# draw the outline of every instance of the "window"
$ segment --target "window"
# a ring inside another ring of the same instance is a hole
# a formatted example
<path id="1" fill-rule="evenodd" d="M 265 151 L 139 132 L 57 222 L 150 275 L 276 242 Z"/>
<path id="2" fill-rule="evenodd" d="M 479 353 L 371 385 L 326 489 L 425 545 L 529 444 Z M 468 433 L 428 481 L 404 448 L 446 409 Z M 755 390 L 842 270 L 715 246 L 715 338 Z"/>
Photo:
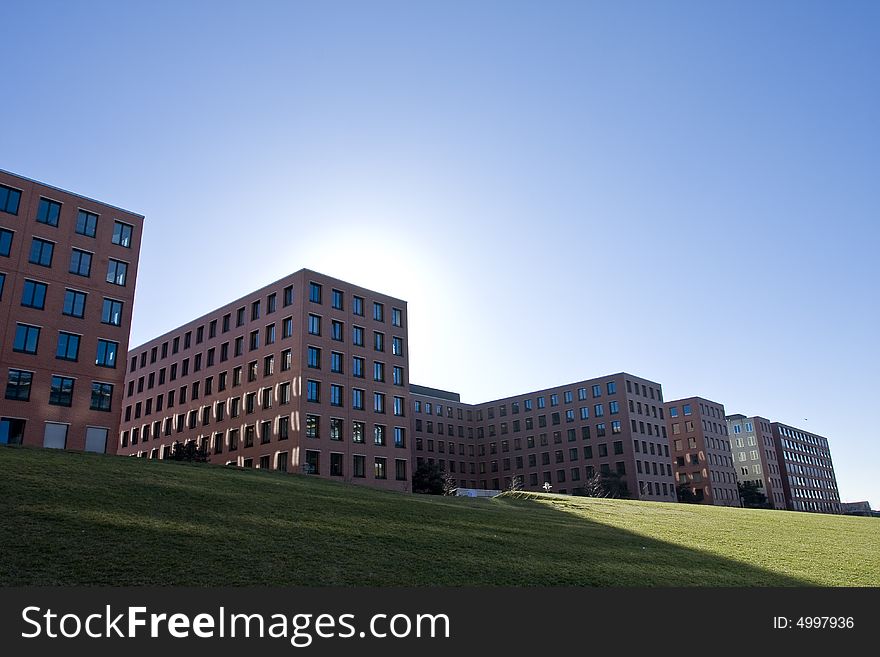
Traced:
<path id="1" fill-rule="evenodd" d="M 374 395 L 374 412 L 379 413 L 385 413 L 385 393 L 375 392 Z"/>
<path id="2" fill-rule="evenodd" d="M 683 405 L 683 413 L 686 417 L 692 414 L 692 409 L 690 404 L 687 404 Z"/>
<path id="3" fill-rule="evenodd" d="M 364 391 L 360 389 L 354 388 L 352 390 L 352 408 L 356 410 L 364 410 Z"/>
<path id="4" fill-rule="evenodd" d="M 331 324 L 331 339 L 338 341 L 343 341 L 344 324 L 341 322 L 332 319 Z"/>
<path id="5" fill-rule="evenodd" d="M 98 217 L 97 215 L 84 210 L 79 210 L 76 222 L 75 232 L 79 234 L 94 238 L 96 233 Z"/>
<path id="6" fill-rule="evenodd" d="M 404 416 L 405 402 L 403 397 L 395 396 L 393 400 L 393 414 L 396 416 Z M 442 424 L 438 425 L 442 427 Z"/>
<path id="7" fill-rule="evenodd" d="M 37 353 L 40 331 L 39 327 L 23 324 L 17 324 L 13 347 L 13 351 L 22 353 L 35 354 Z"/>
<path id="8" fill-rule="evenodd" d="M 319 416 L 313 415 L 306 415 L 306 429 L 305 434 L 306 438 L 315 439 L 319 438 L 319 424 L 320 420 Z"/>
<path id="9" fill-rule="evenodd" d="M 343 453 L 331 452 L 330 457 L 330 476 L 343 476 Z"/>
<path id="10" fill-rule="evenodd" d="M 274 344 L 276 340 L 276 325 L 273 323 L 265 327 L 265 344 L 268 345 Z"/>
<path id="11" fill-rule="evenodd" d="M 30 263 L 46 267 L 51 267 L 54 249 L 54 243 L 34 237 L 32 243 L 29 258 Z"/>
<path id="12" fill-rule="evenodd" d="M 126 248 L 130 248 L 133 229 L 133 226 L 115 220 L 112 239 L 112 243 Z"/>
<path id="13" fill-rule="evenodd" d="M 392 317 L 391 322 L 393 326 L 398 327 L 402 327 L 402 311 L 396 308 L 392 308 Z"/>
<path id="14" fill-rule="evenodd" d="M 354 346 L 364 347 L 364 330 L 362 327 L 354 326 L 352 330 L 352 342 Z"/>
<path id="15" fill-rule="evenodd" d="M 21 306 L 42 310 L 44 309 L 47 288 L 47 284 L 29 280 L 25 280 L 21 302 Z"/>
<path id="16" fill-rule="evenodd" d="M 354 315 L 360 316 L 364 316 L 364 299 L 357 296 L 353 296 L 352 301 L 352 311 Z"/>
<path id="17" fill-rule="evenodd" d="M 374 301 L 373 306 L 373 320 L 380 322 L 384 322 L 384 308 L 383 304 Z"/>
<path id="18" fill-rule="evenodd" d="M 96 360 L 95 365 L 103 367 L 116 368 L 116 358 L 119 346 L 118 342 L 101 339 L 99 339 L 97 349 Z"/>
<path id="19" fill-rule="evenodd" d="M 57 202 L 44 198 L 40 198 L 36 220 L 40 223 L 46 224 L 57 228 L 60 214 L 61 204 Z"/>
<path id="20" fill-rule="evenodd" d="M 309 282 L 309 300 L 314 303 L 321 304 L 322 302 L 322 286 L 314 282 Z"/>
<path id="21" fill-rule="evenodd" d="M 343 373 L 343 354 L 339 352 L 331 352 L 331 362 L 330 366 L 331 372 L 336 373 Z"/>
<path id="22" fill-rule="evenodd" d="M 310 346 L 307 349 L 307 365 L 309 368 L 320 369 L 321 365 L 321 349 L 316 347 Z"/>
<path id="23" fill-rule="evenodd" d="M 343 420 L 339 418 L 331 418 L 330 423 L 330 431 L 329 438 L 335 441 L 339 441 L 343 440 Z"/>
<path id="24" fill-rule="evenodd" d="M 339 310 L 343 310 L 344 308 L 343 300 L 344 300 L 343 292 L 334 288 L 332 291 L 332 308 Z"/>
<path id="25" fill-rule="evenodd" d="M 343 387 L 339 385 L 331 384 L 330 389 L 330 404 L 333 406 L 339 407 L 343 406 Z"/>
<path id="26" fill-rule="evenodd" d="M 377 382 L 385 382 L 385 376 L 384 363 L 380 362 L 374 362 L 374 369 L 373 380 Z"/>
<path id="27" fill-rule="evenodd" d="M 13 189 L 4 185 L 0 185 L 0 211 L 14 215 L 18 214 L 21 193 L 19 190 Z"/>
<path id="28" fill-rule="evenodd" d="M 5 398 L 10 400 L 25 401 L 29 400 L 33 379 L 33 373 L 26 371 L 15 369 L 9 369 L 6 389 Z"/>
<path id="29" fill-rule="evenodd" d="M 126 285 L 127 272 L 127 263 L 113 259 L 109 259 L 106 281 L 115 285 L 124 286 Z"/>
<path id="30" fill-rule="evenodd" d="M 56 354 L 56 358 L 61 360 L 78 361 L 78 353 L 80 342 L 80 335 L 63 332 L 59 332 Z"/>
<path id="31" fill-rule="evenodd" d="M 6 274 L 4 273 L 0 273 L 0 300 L 2 300 L 3 291 L 5 286 Z"/>
<path id="32" fill-rule="evenodd" d="M 378 446 L 384 446 L 386 442 L 386 427 L 382 425 L 374 425 L 374 444 Z"/>
<path id="33" fill-rule="evenodd" d="M 616 383 L 612 381 L 607 383 L 606 388 L 607 390 L 607 394 L 611 395 L 616 393 Z"/>
<path id="34" fill-rule="evenodd" d="M 386 470 L 387 464 L 387 459 L 383 457 L 375 457 L 374 465 L 375 479 L 381 479 L 383 480 L 387 478 L 387 474 Z"/>
<path id="35" fill-rule="evenodd" d="M 321 336 L 321 317 L 313 314 L 309 314 L 308 321 L 308 333 L 314 335 Z"/>
<path id="36" fill-rule="evenodd" d="M 398 366 L 393 366 L 393 384 L 399 386 L 404 386 L 404 375 L 403 368 Z"/>
<path id="37" fill-rule="evenodd" d="M 365 366 L 365 359 L 354 356 L 353 359 L 353 369 L 352 376 L 359 378 L 364 378 L 365 374 L 364 372 Z"/>
<path id="38" fill-rule="evenodd" d="M 353 477 L 358 478 L 365 478 L 365 456 L 361 455 L 353 455 Z"/>
<path id="39" fill-rule="evenodd" d="M 307 380 L 307 401 L 311 402 L 320 403 L 320 382 L 312 380 Z"/>
<path id="40" fill-rule="evenodd" d="M 405 428 L 401 427 L 394 427 L 394 446 L 397 448 L 406 448 L 406 443 Z"/>
<path id="41" fill-rule="evenodd" d="M 84 310 L 87 295 L 85 293 L 67 289 L 65 293 L 63 308 L 63 314 L 66 315 L 81 318 L 84 316 Z"/>
<path id="42" fill-rule="evenodd" d="M 392 351 L 393 355 L 399 356 L 403 356 L 403 342 L 402 338 L 394 336 L 392 342 Z"/>
<path id="43" fill-rule="evenodd" d="M 352 424 L 352 439 L 354 443 L 364 443 L 365 439 L 365 422 L 355 421 Z"/>
<path id="44" fill-rule="evenodd" d="M 251 303 L 251 321 L 257 321 L 260 317 L 260 300 L 257 300 Z"/>
<path id="45" fill-rule="evenodd" d="M 407 461 L 403 459 L 395 459 L 395 472 L 396 480 L 402 481 L 407 479 L 406 473 Z M 450 461 L 450 465 L 453 466 L 454 462 Z"/>
<path id="46" fill-rule="evenodd" d="M 380 332 L 374 332 L 374 350 L 380 352 L 384 352 L 384 334 Z"/>
<path id="47" fill-rule="evenodd" d="M 53 375 L 51 381 L 49 404 L 68 407 L 72 405 L 72 398 L 74 386 L 74 379 L 67 377 Z"/>
<path id="48" fill-rule="evenodd" d="M 91 396 L 90 409 L 95 410 L 109 412 L 111 409 L 111 404 L 113 389 L 111 384 L 105 383 L 93 382 Z"/>
<path id="49" fill-rule="evenodd" d="M 123 302 L 107 298 L 103 299 L 102 316 L 101 322 L 103 323 L 116 326 L 121 326 L 121 321 L 123 306 Z"/>
<path id="50" fill-rule="evenodd" d="M 0 255 L 8 257 L 10 254 L 12 241 L 14 233 L 6 229 L 0 229 Z"/>
<path id="51" fill-rule="evenodd" d="M 282 320 L 282 339 L 288 338 L 293 335 L 293 317 L 287 317 Z"/>

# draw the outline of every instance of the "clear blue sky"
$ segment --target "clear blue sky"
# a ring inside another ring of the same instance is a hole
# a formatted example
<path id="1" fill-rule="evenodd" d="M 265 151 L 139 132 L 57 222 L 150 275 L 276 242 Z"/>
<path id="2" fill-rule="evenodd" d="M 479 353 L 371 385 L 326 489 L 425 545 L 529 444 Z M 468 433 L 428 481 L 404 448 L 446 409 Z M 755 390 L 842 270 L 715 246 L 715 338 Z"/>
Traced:
<path id="1" fill-rule="evenodd" d="M 724 403 L 728 412 L 765 415 L 830 437 L 842 498 L 880 503 L 878 408 L 878 290 L 880 283 L 880 3 L 874 2 L 443 2 L 18 2 L 3 7 L 0 167 L 141 212 L 147 216 L 132 338 L 135 345 L 304 265 L 409 300 L 412 381 L 458 391 L 474 402 L 623 370 L 660 381 L 668 399 L 699 394 Z"/>

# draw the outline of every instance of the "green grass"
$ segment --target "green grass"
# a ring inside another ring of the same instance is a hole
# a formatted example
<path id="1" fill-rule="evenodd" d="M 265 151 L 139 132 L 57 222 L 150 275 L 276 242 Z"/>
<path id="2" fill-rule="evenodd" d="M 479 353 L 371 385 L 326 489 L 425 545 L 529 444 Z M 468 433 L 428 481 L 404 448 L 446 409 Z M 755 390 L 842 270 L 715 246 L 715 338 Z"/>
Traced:
<path id="1" fill-rule="evenodd" d="M 880 586 L 880 523 L 877 519 L 530 494 L 505 495 L 494 499 L 445 498 L 384 492 L 303 476 L 47 450 L 0 447 L 0 585 L 376 585 L 775 586 Z"/>

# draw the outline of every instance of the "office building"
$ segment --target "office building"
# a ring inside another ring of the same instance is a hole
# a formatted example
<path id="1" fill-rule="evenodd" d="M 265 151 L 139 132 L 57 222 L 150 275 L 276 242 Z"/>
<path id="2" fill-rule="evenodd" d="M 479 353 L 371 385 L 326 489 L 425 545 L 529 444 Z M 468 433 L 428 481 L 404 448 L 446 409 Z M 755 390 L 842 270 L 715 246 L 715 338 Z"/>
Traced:
<path id="1" fill-rule="evenodd" d="M 541 491 L 548 485 L 550 492 L 580 494 L 596 475 L 602 476 L 620 497 L 660 501 L 675 501 L 675 495 L 661 388 L 659 383 L 621 373 L 477 404 L 461 404 L 457 394 L 413 385 L 414 455 L 417 462 L 436 462 L 454 476 L 461 487 L 502 490 L 509 488 L 516 477 L 524 490 Z"/>
<path id="2" fill-rule="evenodd" d="M 740 413 L 726 416 L 726 421 L 731 442 L 731 447 L 735 470 L 738 482 L 745 484 L 750 483 L 766 496 L 768 505 L 774 509 L 786 510 L 785 495 L 770 420 L 759 416 L 746 417 Z"/>
<path id="3" fill-rule="evenodd" d="M 17 444 L 114 453 L 120 417 L 125 354 L 127 350 L 143 222 L 141 215 L 0 170 L 0 349 L 4 394 L 0 402 L 0 444 Z"/>
<path id="4" fill-rule="evenodd" d="M 841 513 L 840 498 L 827 438 L 812 433 L 783 423 L 773 422 L 771 425 L 779 469 L 781 473 L 786 505 L 789 510 L 829 513 Z"/>
<path id="5" fill-rule="evenodd" d="M 706 504 L 725 506 L 740 506 L 740 502 L 723 405 L 699 396 L 666 402 L 665 406 L 667 427 L 671 446 L 673 469 L 680 492 L 689 491 L 693 501 Z"/>
<path id="6" fill-rule="evenodd" d="M 411 490 L 407 317 L 406 302 L 303 269 L 211 312 L 131 350 L 128 358 L 123 416 L 118 438 L 119 453 L 167 459 L 175 442 L 194 441 L 208 452 L 210 462 L 310 474 L 332 479 L 403 491 Z"/>

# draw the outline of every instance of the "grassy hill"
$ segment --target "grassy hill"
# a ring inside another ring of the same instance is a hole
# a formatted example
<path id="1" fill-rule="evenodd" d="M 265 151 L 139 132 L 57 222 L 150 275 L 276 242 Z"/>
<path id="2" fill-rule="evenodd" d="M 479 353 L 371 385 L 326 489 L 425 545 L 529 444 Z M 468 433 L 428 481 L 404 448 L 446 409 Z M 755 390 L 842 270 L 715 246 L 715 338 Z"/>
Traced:
<path id="1" fill-rule="evenodd" d="M 880 586 L 880 522 L 876 519 L 529 494 L 506 495 L 493 499 L 446 498 L 388 493 L 302 476 L 46 450 L 0 447 L 0 547 L 0 585 L 144 585 L 545 585 L 758 586 L 781 585 Z"/>

